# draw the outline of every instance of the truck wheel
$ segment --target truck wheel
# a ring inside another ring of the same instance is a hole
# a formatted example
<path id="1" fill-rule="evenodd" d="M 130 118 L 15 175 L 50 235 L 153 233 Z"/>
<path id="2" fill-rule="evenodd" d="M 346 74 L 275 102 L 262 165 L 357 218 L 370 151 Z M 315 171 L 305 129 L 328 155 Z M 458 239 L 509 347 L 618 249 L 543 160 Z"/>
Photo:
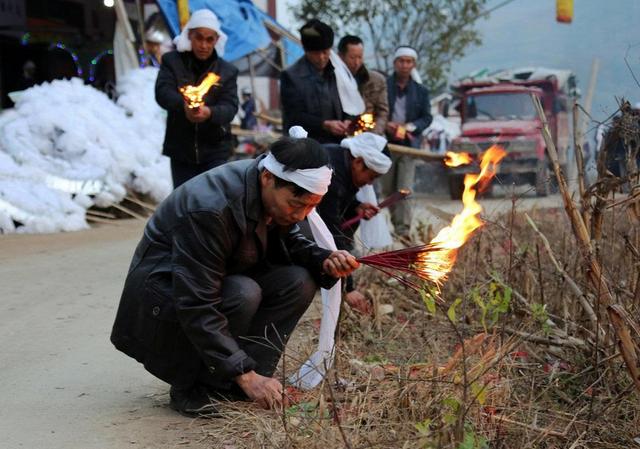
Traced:
<path id="1" fill-rule="evenodd" d="M 550 191 L 550 185 L 551 181 L 549 175 L 549 170 L 548 165 L 546 160 L 538 161 L 536 170 L 535 175 L 535 185 L 536 195 L 539 197 L 545 197 L 549 195 Z"/>
<path id="2" fill-rule="evenodd" d="M 450 175 L 448 178 L 449 191 L 451 199 L 456 200 L 461 200 L 464 190 L 464 175 Z"/>

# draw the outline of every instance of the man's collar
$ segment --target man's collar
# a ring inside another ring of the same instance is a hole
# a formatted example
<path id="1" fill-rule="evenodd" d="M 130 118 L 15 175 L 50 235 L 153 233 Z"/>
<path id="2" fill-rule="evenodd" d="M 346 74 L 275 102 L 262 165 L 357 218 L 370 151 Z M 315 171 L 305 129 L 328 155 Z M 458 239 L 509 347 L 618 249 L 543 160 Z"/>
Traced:
<path id="1" fill-rule="evenodd" d="M 359 85 L 368 82 L 370 77 L 369 72 L 366 68 L 364 64 L 363 64 L 358 70 L 354 76 L 356 80 Z"/>
<path id="2" fill-rule="evenodd" d="M 319 76 L 325 76 L 328 74 L 332 74 L 335 70 L 334 66 L 332 64 L 330 60 L 327 64 L 327 65 L 322 72 L 319 72 L 315 67 L 306 57 L 307 56 L 303 56 L 306 65 L 310 74 L 315 74 Z"/>

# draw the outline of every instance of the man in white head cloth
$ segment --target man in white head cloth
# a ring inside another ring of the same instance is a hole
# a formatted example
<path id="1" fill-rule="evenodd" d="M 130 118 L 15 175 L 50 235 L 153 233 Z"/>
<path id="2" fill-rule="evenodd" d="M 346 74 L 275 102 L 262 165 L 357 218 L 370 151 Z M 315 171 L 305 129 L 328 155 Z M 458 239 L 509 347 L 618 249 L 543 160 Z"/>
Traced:
<path id="1" fill-rule="evenodd" d="M 111 337 L 115 347 L 142 363 L 150 373 L 170 384 L 170 406 L 181 413 L 193 416 L 215 414 L 210 398 L 250 399 L 264 407 L 285 406 L 282 383 L 272 377 L 286 341 L 314 297 L 317 287 L 330 288 L 341 277 L 349 275 L 360 264 L 347 252 L 322 249 L 301 234 L 297 225 L 318 205 L 329 187 L 332 173 L 326 151 L 315 140 L 283 138 L 271 145 L 269 153 L 254 160 L 235 161 L 213 169 L 187 182 L 162 202 L 148 222 L 129 269 Z"/>
<path id="2" fill-rule="evenodd" d="M 209 10 L 202 9 L 194 12 L 179 36 L 174 39 L 177 49 L 163 55 L 162 62 L 156 83 L 155 94 L 157 103 L 168 112 L 163 154 L 171 158 L 171 169 L 175 189 L 189 179 L 227 161 L 233 150 L 233 142 L 230 130 L 230 123 L 238 111 L 237 80 L 238 70 L 232 65 L 222 59 L 226 37 L 216 15 Z M 221 77 L 217 85 L 212 87 L 204 97 L 204 104 L 196 108 L 190 108 L 178 89 L 186 85 L 198 85 L 210 71 Z"/>
<path id="3" fill-rule="evenodd" d="M 388 101 L 390 112 L 386 130 L 388 141 L 394 143 L 419 148 L 422 132 L 430 125 L 432 120 L 428 90 L 422 85 L 416 66 L 418 56 L 416 50 L 409 46 L 401 46 L 396 49 L 394 56 L 394 72 L 387 80 Z M 415 177 L 415 159 L 407 156 L 403 156 L 394 159 L 394 169 L 385 178 L 385 186 L 388 194 L 403 188 L 412 190 Z M 392 218 L 396 233 L 401 236 L 408 237 L 410 231 L 412 218 L 411 203 L 402 200 L 391 208 Z"/>
<path id="4" fill-rule="evenodd" d="M 392 163 L 385 138 L 370 132 L 366 132 L 356 136 L 343 139 L 340 145 L 327 144 L 323 146 L 327 149 L 334 173 L 328 191 L 317 208 L 318 212 L 332 234 L 338 249 L 349 251 L 353 250 L 354 244 L 353 238 L 359 224 L 358 222 L 344 230 L 341 226 L 343 222 L 360 214 L 366 221 L 378 213 L 378 208 L 375 204 L 359 202 L 356 196 L 360 188 L 373 183 L 376 179 L 389 171 Z M 345 283 L 345 300 L 352 306 L 362 311 L 366 311 L 366 301 L 363 295 L 357 291 L 352 278 L 348 277 Z"/>

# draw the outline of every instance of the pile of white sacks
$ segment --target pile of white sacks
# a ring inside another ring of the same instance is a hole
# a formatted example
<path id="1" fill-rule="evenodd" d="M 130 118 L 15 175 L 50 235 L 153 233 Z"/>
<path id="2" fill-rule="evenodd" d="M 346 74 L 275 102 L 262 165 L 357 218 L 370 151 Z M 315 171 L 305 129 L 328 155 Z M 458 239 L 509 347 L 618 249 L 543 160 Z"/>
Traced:
<path id="1" fill-rule="evenodd" d="M 146 68 L 133 71 L 118 84 L 119 97 L 116 104 L 102 92 L 84 84 L 80 79 L 54 81 L 33 87 L 23 92 L 14 108 L 0 112 L 0 233 L 22 232 L 31 233 L 70 231 L 86 228 L 85 211 L 93 205 L 104 207 L 121 201 L 128 190 L 139 192 L 159 201 L 168 195 L 172 188 L 168 159 L 161 155 L 166 117 L 165 113 L 154 101 L 154 87 L 157 69 Z"/>

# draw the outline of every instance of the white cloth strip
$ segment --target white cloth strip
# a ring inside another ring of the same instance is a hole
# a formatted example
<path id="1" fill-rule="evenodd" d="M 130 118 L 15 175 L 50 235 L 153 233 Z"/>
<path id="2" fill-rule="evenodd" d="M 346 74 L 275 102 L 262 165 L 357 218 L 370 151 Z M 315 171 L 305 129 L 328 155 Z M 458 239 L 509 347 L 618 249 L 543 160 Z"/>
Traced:
<path id="1" fill-rule="evenodd" d="M 318 168 L 308 169 L 285 170 L 285 166 L 278 161 L 271 152 L 260 162 L 259 169 L 264 168 L 279 178 L 291 182 L 313 194 L 324 195 L 328 190 L 332 175 L 332 170 L 327 166 L 323 166 Z"/>
<path id="2" fill-rule="evenodd" d="M 314 388 L 321 383 L 333 363 L 335 346 L 335 332 L 339 315 L 341 300 L 341 281 L 340 280 L 329 290 L 321 289 L 322 303 L 322 316 L 320 330 L 319 341 L 317 349 L 301 367 L 298 372 L 289 377 L 289 382 L 299 388 L 306 390 Z M 307 217 L 314 239 L 319 247 L 333 251 L 337 250 L 333 236 L 320 216 L 314 209 Z"/>
<path id="3" fill-rule="evenodd" d="M 360 240 L 366 250 L 383 248 L 392 244 L 392 240 L 389 227 L 385 217 L 383 213 L 379 213 L 368 220 L 361 220 L 359 228 Z M 378 202 L 374 189 L 372 185 L 365 185 L 357 192 L 356 197 L 357 200 L 364 203 L 370 203 L 377 206 Z"/>
<path id="4" fill-rule="evenodd" d="M 401 46 L 396 49 L 393 59 L 395 61 L 397 58 L 405 56 L 406 57 L 410 57 L 414 59 L 417 63 L 418 56 L 416 50 L 410 47 L 405 46 Z"/>
<path id="5" fill-rule="evenodd" d="M 364 113 L 365 109 L 365 104 L 359 92 L 357 82 L 344 62 L 332 49 L 330 55 L 330 60 L 333 66 L 340 100 L 343 111 L 347 114 L 354 116 L 358 116 Z"/>

